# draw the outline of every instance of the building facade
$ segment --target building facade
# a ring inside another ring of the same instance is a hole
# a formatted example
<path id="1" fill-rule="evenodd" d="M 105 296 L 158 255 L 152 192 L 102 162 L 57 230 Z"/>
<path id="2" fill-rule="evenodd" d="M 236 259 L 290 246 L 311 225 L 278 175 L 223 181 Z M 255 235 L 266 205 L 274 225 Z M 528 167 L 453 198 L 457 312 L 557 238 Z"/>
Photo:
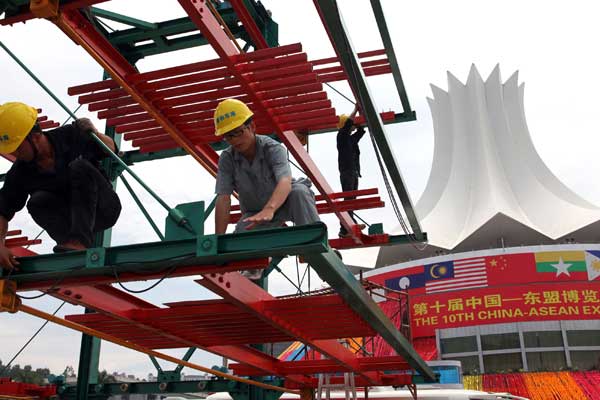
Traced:
<path id="1" fill-rule="evenodd" d="M 556 371 L 566 369 L 594 370 L 600 367 L 600 245 L 567 244 L 562 245 L 530 246 L 459 253 L 406 262 L 373 270 L 363 276 L 394 291 L 407 291 L 410 300 L 409 315 L 412 338 L 416 340 L 435 338 L 438 359 L 461 361 L 464 374 L 521 371 Z"/>

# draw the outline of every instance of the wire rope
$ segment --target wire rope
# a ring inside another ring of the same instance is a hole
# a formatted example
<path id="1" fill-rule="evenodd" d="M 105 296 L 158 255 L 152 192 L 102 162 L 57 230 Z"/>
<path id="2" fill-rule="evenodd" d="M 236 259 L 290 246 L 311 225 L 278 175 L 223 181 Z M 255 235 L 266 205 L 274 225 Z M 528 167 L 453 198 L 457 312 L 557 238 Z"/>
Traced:
<path id="1" fill-rule="evenodd" d="M 46 326 L 50 321 L 46 320 L 41 326 L 30 338 L 19 350 L 12 358 L 8 363 L 0 372 L 1 377 L 14 361 L 27 347 L 35 338 Z M 53 312 L 52 316 L 55 316 L 58 312 L 66 303 L 64 300 L 57 309 Z"/>
<path id="2" fill-rule="evenodd" d="M 401 227 L 408 239 L 411 246 L 418 250 L 423 251 L 427 246 L 427 242 L 420 246 L 421 242 L 419 242 L 414 239 L 414 235 L 409 228 L 402 214 L 397 202 L 392 186 L 389 181 L 385 167 L 378 147 L 374 135 L 369 128 L 369 134 L 384 182 L 392 208 Z M 359 79 L 354 68 L 350 68 L 350 70 L 346 72 L 351 75 L 355 81 Z M 346 37 L 343 37 L 347 49 L 351 49 L 351 46 Z M 354 58 L 354 55 L 351 51 L 347 51 L 347 55 Z"/>

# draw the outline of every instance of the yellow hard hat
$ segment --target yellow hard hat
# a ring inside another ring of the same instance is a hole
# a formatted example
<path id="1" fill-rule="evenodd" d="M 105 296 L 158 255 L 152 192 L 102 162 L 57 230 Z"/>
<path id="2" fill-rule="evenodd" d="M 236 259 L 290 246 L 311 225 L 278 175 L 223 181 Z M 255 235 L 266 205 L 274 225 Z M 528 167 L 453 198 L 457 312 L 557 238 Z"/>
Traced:
<path id="1" fill-rule="evenodd" d="M 337 123 L 337 128 L 340 129 L 344 126 L 349 117 L 348 115 L 344 114 L 343 114 L 339 116 L 338 125 Z"/>
<path id="2" fill-rule="evenodd" d="M 25 139 L 37 121 L 37 109 L 20 102 L 8 102 L 0 106 L 0 153 L 5 154 L 13 153 Z"/>
<path id="3" fill-rule="evenodd" d="M 253 113 L 246 104 L 236 99 L 227 99 L 220 102 L 217 106 L 214 113 L 215 133 L 216 136 L 221 136 L 231 131 L 244 124 L 249 118 L 253 116 Z"/>

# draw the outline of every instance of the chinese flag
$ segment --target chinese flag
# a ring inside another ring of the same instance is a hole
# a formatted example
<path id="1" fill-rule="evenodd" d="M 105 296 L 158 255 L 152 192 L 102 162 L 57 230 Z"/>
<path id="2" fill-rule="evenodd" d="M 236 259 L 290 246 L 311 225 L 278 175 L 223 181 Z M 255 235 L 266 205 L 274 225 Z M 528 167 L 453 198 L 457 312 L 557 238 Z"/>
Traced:
<path id="1" fill-rule="evenodd" d="M 486 267 L 489 287 L 500 285 L 524 283 L 535 282 L 540 281 L 540 275 L 536 271 L 536 263 L 534 253 L 522 253 L 518 254 L 508 254 L 486 257 Z"/>

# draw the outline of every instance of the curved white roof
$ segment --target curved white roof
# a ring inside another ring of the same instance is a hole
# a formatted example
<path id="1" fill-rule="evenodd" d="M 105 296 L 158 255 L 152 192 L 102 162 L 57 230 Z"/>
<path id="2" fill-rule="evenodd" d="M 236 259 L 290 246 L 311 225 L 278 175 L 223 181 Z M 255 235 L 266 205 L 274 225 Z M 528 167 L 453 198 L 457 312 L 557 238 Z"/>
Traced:
<path id="1" fill-rule="evenodd" d="M 448 72 L 448 92 L 432 85 L 433 98 L 428 98 L 434 125 L 434 151 L 432 169 L 424 192 L 416 206 L 423 230 L 428 233 L 431 250 L 470 250 L 508 245 L 549 244 L 575 235 L 578 242 L 597 242 L 600 238 L 600 208 L 588 202 L 566 187 L 546 166 L 535 149 L 528 130 L 524 110 L 524 84 L 519 85 L 517 71 L 505 83 L 501 83 L 500 70 L 497 65 L 485 82 L 473 64 L 465 85 Z M 404 251 L 393 248 L 382 248 L 377 266 L 400 261 L 407 256 L 393 257 Z M 409 251 L 411 258 L 428 256 Z"/>

